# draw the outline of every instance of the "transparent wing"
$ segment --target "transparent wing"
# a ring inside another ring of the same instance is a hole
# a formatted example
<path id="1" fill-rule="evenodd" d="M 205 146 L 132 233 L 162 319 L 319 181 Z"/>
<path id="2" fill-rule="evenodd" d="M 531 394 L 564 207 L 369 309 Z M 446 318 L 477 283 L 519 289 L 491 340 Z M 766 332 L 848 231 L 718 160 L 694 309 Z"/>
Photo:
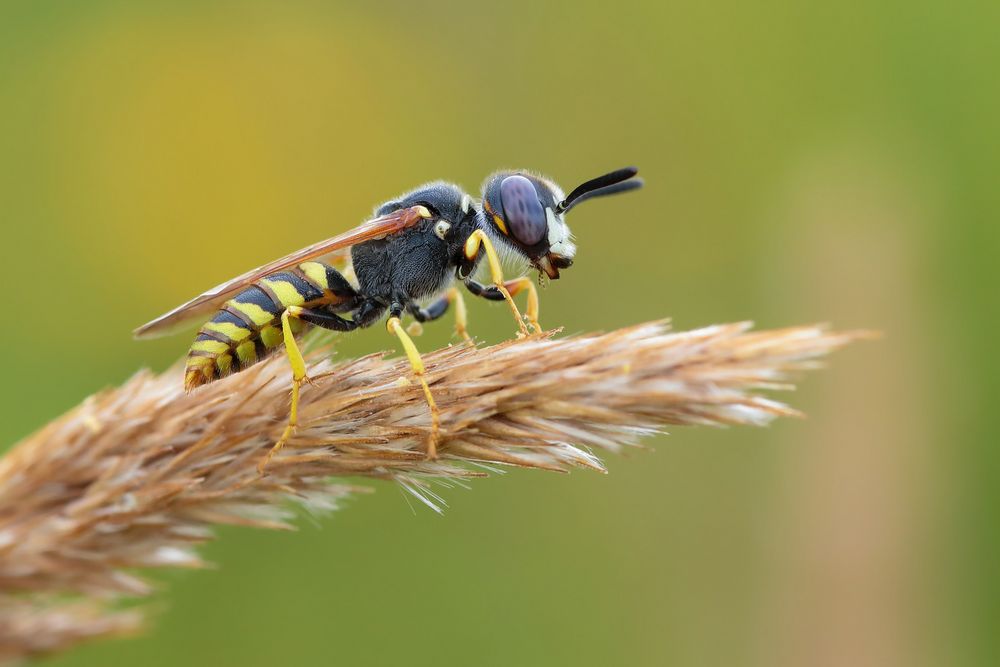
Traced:
<path id="1" fill-rule="evenodd" d="M 267 276 L 302 263 L 334 253 L 341 254 L 352 246 L 370 240 L 381 239 L 410 227 L 422 219 L 430 217 L 429 211 L 424 206 L 414 206 L 366 222 L 345 233 L 309 246 L 243 274 L 216 287 L 136 329 L 133 333 L 136 338 L 150 338 L 168 334 L 190 320 L 208 315 L 220 308 L 223 303 L 246 287 Z"/>

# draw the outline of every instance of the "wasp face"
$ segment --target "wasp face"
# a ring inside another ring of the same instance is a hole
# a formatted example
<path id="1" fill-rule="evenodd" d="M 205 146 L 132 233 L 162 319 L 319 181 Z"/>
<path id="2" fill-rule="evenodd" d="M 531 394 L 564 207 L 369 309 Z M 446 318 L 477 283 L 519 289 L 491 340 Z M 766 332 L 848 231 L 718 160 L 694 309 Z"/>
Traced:
<path id="1" fill-rule="evenodd" d="M 499 237 L 529 261 L 533 267 L 556 280 L 559 276 L 559 270 L 572 265 L 576 250 L 559 206 L 564 196 L 557 185 L 546 179 L 524 172 L 501 172 L 491 177 L 484 186 L 483 211 L 487 223 Z"/>
<path id="2" fill-rule="evenodd" d="M 643 184 L 634 167 L 626 167 L 584 182 L 566 196 L 556 184 L 542 177 L 525 172 L 500 172 L 489 178 L 484 186 L 483 209 L 486 225 L 510 246 L 527 258 L 535 268 L 554 279 L 559 278 L 559 271 L 572 265 L 576 249 L 563 216 L 575 206 L 586 200 L 629 191 L 640 188 Z"/>

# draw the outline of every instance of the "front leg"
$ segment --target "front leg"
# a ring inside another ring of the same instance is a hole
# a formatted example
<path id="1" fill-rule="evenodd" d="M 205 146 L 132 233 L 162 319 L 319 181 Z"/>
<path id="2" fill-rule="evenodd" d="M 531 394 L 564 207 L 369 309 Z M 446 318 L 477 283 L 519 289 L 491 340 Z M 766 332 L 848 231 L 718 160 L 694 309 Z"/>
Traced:
<path id="1" fill-rule="evenodd" d="M 538 334 L 543 331 L 538 321 L 539 311 L 539 299 L 537 289 L 533 281 L 529 277 L 526 276 L 505 282 L 504 286 L 511 297 L 515 296 L 525 289 L 528 293 L 525 317 Z M 472 294 L 489 300 L 500 301 L 506 298 L 504 294 L 494 286 L 487 286 L 468 278 L 464 284 Z"/>
<path id="2" fill-rule="evenodd" d="M 507 289 L 498 255 L 492 243 L 482 229 L 476 229 L 469 237 L 465 244 L 464 253 L 467 260 L 471 262 L 475 260 L 478 255 L 480 248 L 485 251 L 495 287 L 507 302 L 515 319 L 518 323 L 520 336 L 527 336 L 529 332 L 511 295 Z"/>

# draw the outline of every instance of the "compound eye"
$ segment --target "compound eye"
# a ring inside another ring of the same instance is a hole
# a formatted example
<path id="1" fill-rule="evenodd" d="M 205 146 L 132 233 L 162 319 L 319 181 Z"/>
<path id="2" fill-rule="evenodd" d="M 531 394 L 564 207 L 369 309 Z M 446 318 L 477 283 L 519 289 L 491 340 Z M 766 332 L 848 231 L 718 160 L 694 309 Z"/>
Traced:
<path id="1" fill-rule="evenodd" d="M 534 185 L 525 176 L 513 175 L 504 179 L 500 186 L 502 207 L 507 228 L 516 241 L 526 246 L 534 246 L 545 238 L 547 231 L 547 219 Z"/>

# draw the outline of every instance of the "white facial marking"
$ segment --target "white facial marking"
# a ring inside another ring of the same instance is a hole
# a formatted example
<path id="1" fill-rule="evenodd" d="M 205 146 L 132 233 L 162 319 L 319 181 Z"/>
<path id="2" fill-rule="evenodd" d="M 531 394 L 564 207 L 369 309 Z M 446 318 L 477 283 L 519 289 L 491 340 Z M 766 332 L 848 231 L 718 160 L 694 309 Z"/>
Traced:
<path id="1" fill-rule="evenodd" d="M 548 240 L 551 252 L 560 256 L 570 259 L 574 259 L 576 247 L 570 240 L 570 232 L 568 227 L 564 221 L 563 216 L 555 213 L 552 208 L 546 208 L 546 214 L 548 226 Z"/>
<path id="2" fill-rule="evenodd" d="M 445 220 L 439 220 L 435 225 L 434 230 L 435 234 L 443 241 L 451 227 L 450 223 Z"/>
<path id="3" fill-rule="evenodd" d="M 464 194 L 462 198 L 461 205 L 461 209 L 463 213 L 468 213 L 469 210 L 472 203 L 472 198 L 468 194 Z"/>

